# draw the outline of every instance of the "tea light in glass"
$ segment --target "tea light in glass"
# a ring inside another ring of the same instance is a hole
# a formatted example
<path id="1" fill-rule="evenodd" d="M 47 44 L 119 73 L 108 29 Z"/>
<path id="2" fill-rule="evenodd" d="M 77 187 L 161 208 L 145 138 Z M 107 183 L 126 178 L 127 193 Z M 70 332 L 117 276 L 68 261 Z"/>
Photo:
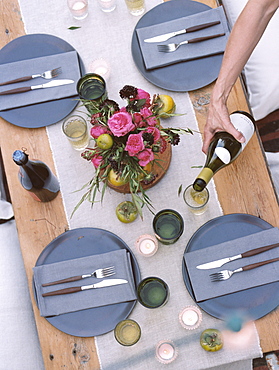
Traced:
<path id="1" fill-rule="evenodd" d="M 144 256 L 147 257 L 153 256 L 157 251 L 158 249 L 158 243 L 157 239 L 153 236 L 152 235 L 144 234 L 139 237 L 136 242 L 136 247 L 139 253 Z"/>
<path id="2" fill-rule="evenodd" d="M 202 319 L 202 314 L 198 307 L 194 306 L 187 306 L 180 312 L 179 317 L 179 321 L 182 326 L 186 329 L 191 330 L 198 328 L 201 323 Z"/>
<path id="3" fill-rule="evenodd" d="M 122 321 L 117 324 L 114 330 L 114 334 L 115 338 L 118 342 L 119 343 L 124 346 L 130 346 L 136 344 L 139 340 L 141 336 L 141 330 L 139 325 L 136 321 L 129 319 L 127 319 Z"/>
<path id="4" fill-rule="evenodd" d="M 156 349 L 156 359 L 160 362 L 164 364 L 168 364 L 174 361 L 176 358 L 178 354 L 178 350 L 177 349 L 172 341 L 161 341 L 157 344 Z"/>
<path id="5" fill-rule="evenodd" d="M 109 64 L 105 59 L 101 58 L 94 60 L 90 63 L 89 69 L 91 73 L 95 73 L 101 76 L 106 80 L 108 80 L 110 73 L 110 68 Z"/>
<path id="6" fill-rule="evenodd" d="M 107 13 L 109 12 L 113 12 L 111 11 L 115 10 L 116 6 L 116 0 L 98 0 L 99 5 L 102 11 Z"/>
<path id="7" fill-rule="evenodd" d="M 88 13 L 88 0 L 67 0 L 67 3 L 70 11 L 73 17 L 78 20 L 81 20 L 87 17 Z"/>

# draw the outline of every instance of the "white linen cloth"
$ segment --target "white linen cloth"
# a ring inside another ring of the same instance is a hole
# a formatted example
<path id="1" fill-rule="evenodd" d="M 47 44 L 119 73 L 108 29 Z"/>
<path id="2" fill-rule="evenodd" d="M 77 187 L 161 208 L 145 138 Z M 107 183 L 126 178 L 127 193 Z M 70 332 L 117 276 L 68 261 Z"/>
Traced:
<path id="1" fill-rule="evenodd" d="M 194 303 L 190 297 L 184 285 L 181 270 L 184 249 L 191 235 L 205 222 L 222 214 L 212 182 L 209 187 L 211 198 L 207 212 L 197 217 L 187 210 L 181 195 L 178 197 L 178 188 L 182 184 L 184 188 L 193 181 L 200 169 L 190 167 L 203 164 L 205 158 L 201 151 L 201 138 L 199 134 L 182 136 L 180 145 L 173 148 L 173 154 L 169 170 L 160 183 L 148 191 L 156 212 L 164 208 L 173 208 L 182 214 L 185 224 L 185 231 L 178 242 L 170 246 L 161 245 L 156 255 L 148 259 L 136 253 L 134 244 L 139 235 L 148 233 L 152 234 L 152 223 L 153 215 L 145 208 L 143 221 L 139 218 L 131 224 L 122 224 L 116 219 L 115 208 L 122 200 L 130 200 L 131 196 L 118 193 L 110 189 L 106 192 L 103 204 L 97 202 L 92 209 L 88 203 L 83 203 L 71 219 L 70 215 L 83 193 L 75 191 L 83 186 L 95 173 L 91 164 L 81 158 L 80 153 L 73 150 L 66 138 L 62 134 L 60 122 L 47 128 L 59 179 L 66 213 L 68 215 L 70 228 L 87 227 L 97 227 L 106 229 L 116 234 L 126 242 L 136 255 L 140 268 L 142 278 L 152 275 L 158 276 L 165 280 L 170 288 L 170 299 L 166 306 L 152 311 L 137 304 L 130 317 L 140 324 L 142 331 L 142 336 L 139 342 L 132 347 L 122 347 L 115 341 L 113 331 L 96 338 L 99 358 L 103 370 L 144 369 L 161 369 L 163 365 L 155 360 L 155 345 L 161 339 L 171 339 L 179 348 L 179 355 L 173 364 L 169 365 L 169 369 L 204 369 L 209 368 L 221 370 L 240 369 L 247 370 L 252 368 L 251 359 L 262 355 L 257 334 L 254 327 L 253 342 L 250 347 L 237 350 L 224 349 L 217 353 L 207 353 L 199 346 L 199 337 L 202 330 L 211 327 L 223 328 L 224 323 L 204 313 L 201 327 L 194 332 L 183 330 L 178 321 L 178 314 L 184 306 Z M 21 10 L 27 33 L 50 33 L 67 41 L 78 51 L 88 72 L 91 60 L 102 57 L 111 64 L 110 77 L 107 81 L 109 98 L 117 101 L 121 106 L 126 104 L 119 98 L 118 91 L 127 84 L 146 90 L 152 95 L 156 93 L 168 93 L 146 81 L 136 68 L 131 55 L 131 36 L 138 19 L 129 14 L 124 1 L 118 1 L 116 10 L 111 13 L 103 13 L 96 2 L 89 2 L 89 16 L 82 21 L 73 20 L 63 0 L 49 0 L 38 4 L 37 0 L 20 1 Z M 177 113 L 188 113 L 162 122 L 162 126 L 189 127 L 197 131 L 197 124 L 188 93 L 171 93 L 177 105 Z M 146 5 L 147 10 L 159 4 L 160 0 L 147 0 Z M 71 26 L 81 26 L 74 31 L 67 29 Z M 76 112 L 81 111 L 85 113 L 84 109 L 77 107 Z"/>
<path id="2" fill-rule="evenodd" d="M 31 302 L 26 274 L 22 258 L 15 221 L 10 219 L 13 215 L 12 204 L 6 201 L 5 190 L 3 184 L 2 170 L 0 166 L 0 219 L 7 219 L 8 221 L 0 225 L 0 251 L 1 255 L 0 274 L 0 343 L 2 350 L 0 356 L 0 370 L 19 370 L 17 369 L 27 370 L 34 369 L 39 370 L 43 370 L 44 366 Z"/>

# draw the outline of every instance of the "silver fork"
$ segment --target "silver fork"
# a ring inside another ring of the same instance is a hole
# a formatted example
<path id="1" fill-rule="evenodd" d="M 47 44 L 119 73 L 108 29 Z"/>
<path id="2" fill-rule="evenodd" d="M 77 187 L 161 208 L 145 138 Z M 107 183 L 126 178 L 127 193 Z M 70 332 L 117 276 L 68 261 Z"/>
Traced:
<path id="1" fill-rule="evenodd" d="M 276 258 L 260 262 L 252 264 L 247 265 L 232 271 L 230 270 L 224 270 L 216 273 L 210 274 L 211 281 L 215 282 L 229 279 L 234 273 L 250 270 L 273 262 L 279 261 L 279 257 L 277 258 Z"/>
<path id="2" fill-rule="evenodd" d="M 211 39 L 223 36 L 226 34 L 224 33 L 220 34 L 219 34 L 208 36 L 200 37 L 191 39 L 178 43 L 173 43 L 161 45 L 157 45 L 159 53 L 160 52 L 172 52 L 176 50 L 182 45 L 186 44 L 195 43 Z"/>
<path id="3" fill-rule="evenodd" d="M 56 281 L 42 284 L 43 287 L 59 284 L 76 281 L 86 278 L 92 277 L 101 278 L 105 278 L 111 276 L 115 274 L 115 270 L 114 266 L 109 266 L 111 267 L 102 268 L 98 269 L 91 273 L 82 275 L 76 276 L 71 277 Z"/>
<path id="4" fill-rule="evenodd" d="M 33 79 L 33 78 L 42 77 L 46 79 L 49 79 L 57 77 L 58 75 L 62 73 L 62 71 L 61 67 L 59 67 L 54 69 L 46 71 L 40 74 L 36 74 L 19 78 L 1 83 L 0 82 L 0 86 L 1 86 L 14 83 L 26 81 Z"/>

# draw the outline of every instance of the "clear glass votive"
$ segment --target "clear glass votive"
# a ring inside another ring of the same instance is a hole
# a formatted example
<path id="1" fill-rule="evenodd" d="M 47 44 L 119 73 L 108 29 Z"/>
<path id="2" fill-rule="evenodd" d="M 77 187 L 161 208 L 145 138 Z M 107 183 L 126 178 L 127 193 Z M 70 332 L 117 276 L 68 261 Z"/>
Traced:
<path id="1" fill-rule="evenodd" d="M 89 73 L 80 78 L 77 84 L 77 91 L 81 99 L 89 100 L 93 101 L 98 102 L 105 100 L 107 98 L 106 83 L 104 79 L 101 75 L 94 73 Z"/>
<path id="2" fill-rule="evenodd" d="M 114 334 L 115 338 L 118 342 L 119 343 L 124 346 L 131 346 L 137 343 L 139 340 L 141 336 L 141 329 L 139 325 L 136 321 L 129 319 L 127 319 L 122 321 L 117 324 L 114 330 Z"/>
<path id="3" fill-rule="evenodd" d="M 90 63 L 89 68 L 90 72 L 93 73 L 97 74 L 101 76 L 106 80 L 108 80 L 110 73 L 110 66 L 108 62 L 104 59 L 103 58 L 99 58 L 94 60 Z"/>
<path id="4" fill-rule="evenodd" d="M 144 307 L 152 309 L 157 308 L 164 306 L 167 302 L 169 297 L 169 288 L 167 284 L 161 279 L 157 277 L 147 277 L 138 284 L 137 291 L 138 300 Z"/>
<path id="5" fill-rule="evenodd" d="M 102 11 L 107 12 L 113 12 L 111 11 L 115 10 L 116 6 L 116 0 L 98 0 L 98 3 Z"/>
<path id="6" fill-rule="evenodd" d="M 81 20 L 86 18 L 88 14 L 88 0 L 67 0 L 68 7 L 71 13 L 75 19 L 80 20 Z"/>
<path id="7" fill-rule="evenodd" d="M 182 217 L 177 211 L 169 209 L 164 209 L 156 214 L 153 220 L 153 227 L 156 238 L 162 243 L 167 245 L 175 243 L 179 239 L 182 234 L 184 230 L 184 222 Z"/>
<path id="8" fill-rule="evenodd" d="M 205 188 L 201 191 L 199 192 L 194 189 L 192 185 L 189 185 L 185 190 L 183 196 L 185 202 L 188 207 L 189 207 L 190 211 L 196 215 L 200 215 L 202 214 L 206 211 L 209 199 L 209 192 L 207 188 Z"/>
<path id="9" fill-rule="evenodd" d="M 145 1 L 143 0 L 125 0 L 127 7 L 131 15 L 138 16 L 143 14 L 145 10 Z"/>
<path id="10" fill-rule="evenodd" d="M 88 146 L 90 138 L 89 137 L 87 124 L 86 120 L 82 117 L 78 115 L 72 115 L 65 119 L 62 126 L 63 133 L 64 133 L 74 149 L 77 150 L 83 150 Z"/>
<path id="11" fill-rule="evenodd" d="M 159 342 L 156 347 L 156 359 L 160 362 L 164 364 L 168 364 L 172 362 L 176 359 L 178 355 L 178 351 L 173 342 L 168 340 L 167 341 L 163 340 Z"/>
<path id="12" fill-rule="evenodd" d="M 180 312 L 179 317 L 179 321 L 182 326 L 186 329 L 191 330 L 198 328 L 202 321 L 202 313 L 200 309 L 198 307 L 189 305 L 190 306 L 187 306 Z"/>
<path id="13" fill-rule="evenodd" d="M 136 247 L 139 253 L 144 256 L 147 257 L 153 256 L 157 251 L 158 249 L 158 243 L 157 239 L 153 236 L 152 235 L 144 234 L 139 237 L 136 242 Z"/>

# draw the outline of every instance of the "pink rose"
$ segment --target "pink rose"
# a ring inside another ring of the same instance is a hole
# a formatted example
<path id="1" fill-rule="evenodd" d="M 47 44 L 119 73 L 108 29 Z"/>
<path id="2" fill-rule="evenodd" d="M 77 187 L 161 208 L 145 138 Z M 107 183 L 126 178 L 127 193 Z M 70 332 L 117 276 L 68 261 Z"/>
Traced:
<path id="1" fill-rule="evenodd" d="M 103 157 L 101 155 L 97 154 L 96 154 L 92 157 L 91 161 L 96 169 L 97 168 L 98 168 L 102 162 L 103 161 Z"/>
<path id="2" fill-rule="evenodd" d="M 130 134 L 128 138 L 125 149 L 128 153 L 130 156 L 134 156 L 138 153 L 144 149 L 144 144 L 143 139 L 141 134 Z"/>
<path id="3" fill-rule="evenodd" d="M 147 108 L 142 108 L 140 111 L 140 112 L 142 116 L 149 126 L 155 126 L 158 122 L 156 118 L 153 114 L 151 110 Z"/>
<path id="4" fill-rule="evenodd" d="M 128 133 L 134 129 L 135 129 L 135 125 L 133 124 L 131 115 L 129 113 L 125 112 L 118 112 L 113 115 L 108 121 L 108 125 L 110 129 L 113 134 L 114 135 L 118 137 L 126 135 Z"/>
<path id="5" fill-rule="evenodd" d="M 146 101 L 144 105 L 144 107 L 150 107 L 151 104 L 150 99 L 150 94 L 147 92 L 141 89 L 137 89 L 137 93 L 138 91 L 136 98 L 137 100 L 142 99 L 146 99 Z"/>
<path id="6" fill-rule="evenodd" d="M 136 112 L 137 113 L 133 113 L 133 121 L 136 126 L 137 127 L 141 127 L 142 121 L 142 115 L 140 113 Z"/>
<path id="7" fill-rule="evenodd" d="M 147 148 L 138 154 L 137 157 L 139 160 L 139 165 L 143 167 L 147 165 L 150 162 L 154 160 L 154 155 L 151 149 Z"/>
<path id="8" fill-rule="evenodd" d="M 90 133 L 90 135 L 95 139 L 99 137 L 102 134 L 109 133 L 109 131 L 106 127 L 99 125 L 95 125 L 91 128 Z"/>

